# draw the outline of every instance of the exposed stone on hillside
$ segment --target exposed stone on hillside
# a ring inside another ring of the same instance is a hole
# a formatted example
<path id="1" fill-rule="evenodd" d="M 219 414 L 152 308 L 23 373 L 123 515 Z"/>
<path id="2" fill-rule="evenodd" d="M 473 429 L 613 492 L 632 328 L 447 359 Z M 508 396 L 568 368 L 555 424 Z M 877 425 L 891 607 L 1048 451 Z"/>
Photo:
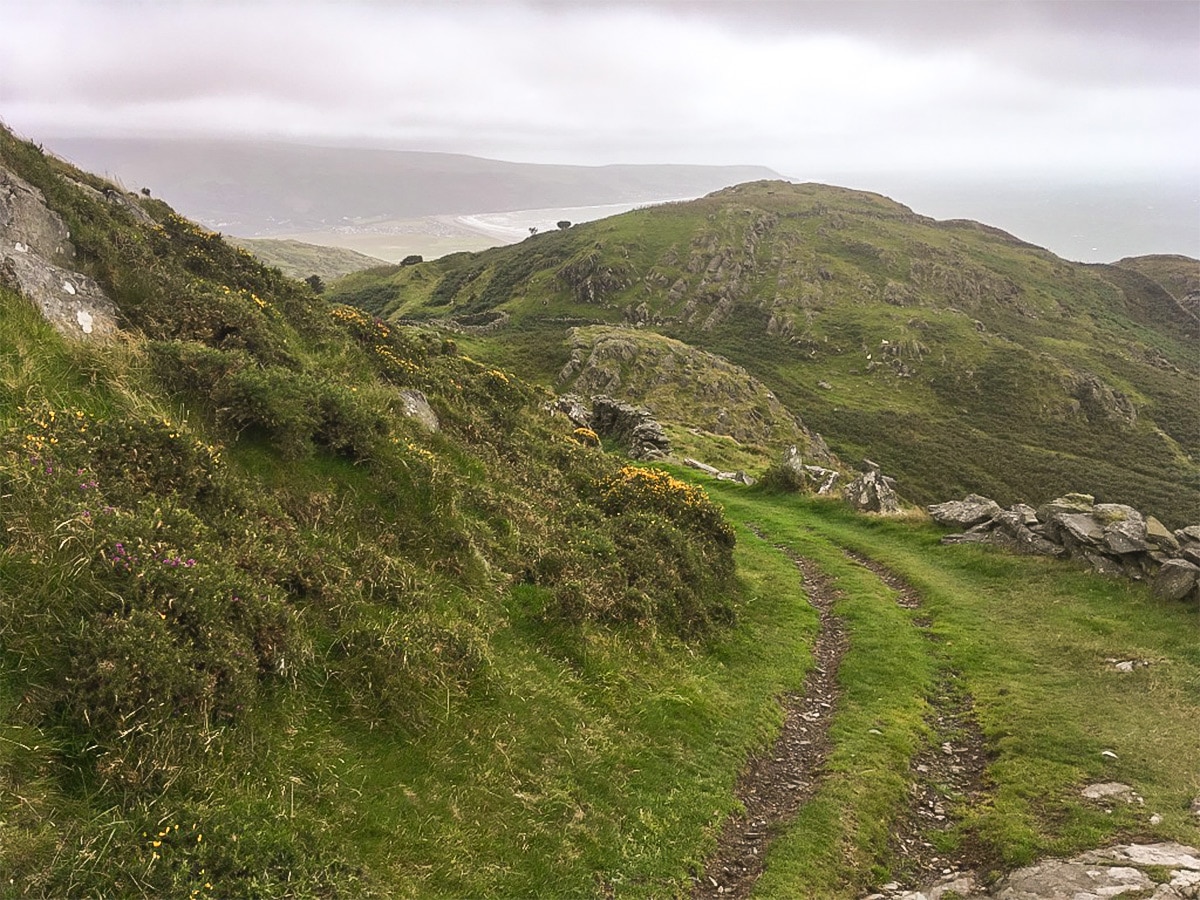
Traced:
<path id="1" fill-rule="evenodd" d="M 67 228 L 61 217 L 47 207 L 42 192 L 4 167 L 0 167 L 0 280 L 31 300 L 54 327 L 62 334 L 77 338 L 98 338 L 114 333 L 117 329 L 115 306 L 95 281 L 68 268 L 75 254 Z"/>
<path id="2" fill-rule="evenodd" d="M 670 453 L 670 443 L 661 426 L 646 407 L 639 407 L 601 395 L 592 397 L 592 428 L 600 435 L 613 438 L 628 446 L 628 453 L 631 458 L 641 460 L 662 459 Z"/>
<path id="3" fill-rule="evenodd" d="M 852 507 L 861 512 L 884 513 L 895 513 L 900 511 L 900 503 L 894 487 L 894 480 L 882 474 L 878 467 L 869 460 L 863 460 L 869 468 L 845 487 L 843 491 L 844 498 Z"/>
<path id="4" fill-rule="evenodd" d="M 1095 503 L 1091 494 L 1069 494 L 1042 505 L 1035 511 L 1022 503 L 1005 510 L 987 498 L 976 495 L 927 507 L 936 522 L 961 527 L 971 524 L 966 532 L 943 537 L 944 544 L 975 543 L 997 546 L 1013 552 L 1062 557 L 1083 561 L 1096 572 L 1138 579 L 1152 577 L 1154 594 L 1168 600 L 1200 600 L 1200 543 L 1200 526 L 1190 526 L 1171 534 L 1158 520 L 1124 504 Z"/>
<path id="5" fill-rule="evenodd" d="M 1119 423 L 1131 426 L 1136 420 L 1137 411 L 1131 400 L 1123 393 L 1112 388 L 1096 375 L 1085 373 L 1074 377 L 1068 387 L 1069 392 L 1078 405 L 1078 409 L 1089 421 Z"/>
<path id="6" fill-rule="evenodd" d="M 1001 507 L 994 501 L 976 494 L 970 494 L 961 501 L 950 501 L 929 507 L 929 513 L 938 524 L 962 527 L 969 527 L 993 518 L 1001 511 Z"/>
<path id="7" fill-rule="evenodd" d="M 837 465 L 821 436 L 810 431 L 763 383 L 722 357 L 666 337 L 626 327 L 591 326 L 572 328 L 567 334 L 571 357 L 558 375 L 559 384 L 579 395 L 621 396 L 631 402 L 674 411 L 672 421 L 733 438 L 740 443 L 766 446 L 796 444 L 810 461 Z"/>
<path id="8" fill-rule="evenodd" d="M 547 411 L 562 413 L 577 427 L 591 429 L 600 436 L 612 439 L 626 446 L 629 457 L 640 460 L 662 459 L 670 453 L 670 441 L 650 410 L 602 395 L 592 396 L 590 411 L 577 395 L 562 395 L 546 405 Z"/>
<path id="9" fill-rule="evenodd" d="M 429 432 L 438 432 L 440 425 L 439 420 L 423 392 L 413 389 L 402 389 L 400 393 L 403 414 L 407 417 L 412 419 Z"/>

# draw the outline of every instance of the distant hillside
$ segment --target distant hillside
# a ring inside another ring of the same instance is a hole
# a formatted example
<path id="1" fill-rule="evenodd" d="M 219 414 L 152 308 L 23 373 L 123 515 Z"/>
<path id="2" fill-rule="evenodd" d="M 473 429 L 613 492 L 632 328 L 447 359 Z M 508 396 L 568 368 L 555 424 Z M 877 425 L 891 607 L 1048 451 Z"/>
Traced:
<path id="1" fill-rule="evenodd" d="M 544 165 L 503 162 L 456 154 L 318 147 L 280 143 L 227 141 L 61 138 L 48 140 L 46 146 L 79 166 L 120 179 L 130 189 L 148 188 L 186 214 L 224 232 L 250 236 L 316 231 L 371 220 L 652 201 L 696 196 L 746 180 L 779 176 L 767 168 L 751 166 L 618 165 L 599 167 Z"/>
<path id="2" fill-rule="evenodd" d="M 1200 391 L 1199 324 L 1155 283 L 1124 268 L 1070 263 L 998 229 L 967 221 L 937 222 L 883 196 L 814 184 L 759 182 L 719 191 L 703 199 L 637 211 L 478 254 L 461 254 L 421 266 L 349 276 L 338 288 L 340 298 L 395 318 L 476 321 L 502 311 L 508 318 L 480 340 L 480 348 L 551 384 L 568 354 L 568 326 L 633 324 L 720 355 L 754 375 L 847 462 L 870 456 L 896 477 L 905 496 L 926 503 L 976 490 L 1007 502 L 1082 490 L 1109 500 L 1143 506 L 1180 525 L 1200 510 L 1200 420 L 1194 400 Z"/>
<path id="3" fill-rule="evenodd" d="M 1134 271 L 1156 282 L 1194 316 L 1200 317 L 1200 261 L 1187 256 L 1162 254 L 1120 259 L 1114 266 Z"/>
<path id="4" fill-rule="evenodd" d="M 241 238 L 230 240 L 233 244 L 248 250 L 268 265 L 279 268 L 284 274 L 297 279 L 304 279 L 315 274 L 326 282 L 353 272 L 385 265 L 386 261 L 344 248 L 325 246 L 290 240 Z"/>

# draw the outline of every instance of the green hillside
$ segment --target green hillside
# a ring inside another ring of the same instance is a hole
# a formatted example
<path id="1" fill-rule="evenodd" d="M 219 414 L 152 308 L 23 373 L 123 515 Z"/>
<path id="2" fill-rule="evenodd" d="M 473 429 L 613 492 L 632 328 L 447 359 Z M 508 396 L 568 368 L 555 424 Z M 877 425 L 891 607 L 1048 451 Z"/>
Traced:
<path id="1" fill-rule="evenodd" d="M 315 274 L 324 281 L 329 281 L 350 273 L 387 264 L 383 260 L 345 248 L 324 246 L 293 240 L 258 238 L 231 238 L 230 242 L 251 252 L 267 265 L 279 268 L 284 274 L 297 279 L 306 279 Z"/>
<path id="2" fill-rule="evenodd" d="M 1194 405 L 1200 382 L 1200 323 L 1153 282 L 1125 269 L 1073 264 L 997 230 L 966 221 L 935 222 L 881 196 L 825 186 L 759 182 L 721 191 L 697 201 L 666 205 L 531 238 L 516 246 L 450 257 L 408 269 L 385 269 L 349 276 L 334 287 L 337 298 L 392 319 L 433 322 L 474 332 L 475 351 L 552 386 L 571 353 L 566 329 L 581 326 L 628 326 L 653 331 L 724 357 L 754 376 L 848 463 L 870 456 L 896 477 L 905 497 L 927 503 L 975 490 L 1007 503 L 1079 490 L 1146 508 L 1178 526 L 1196 518 L 1200 505 L 1200 420 Z"/>
<path id="3" fill-rule="evenodd" d="M 698 446 L 735 460 L 768 457 L 773 440 L 795 440 L 817 457 L 820 445 L 753 373 L 647 328 L 619 328 L 624 307 L 605 296 L 629 275 L 615 260 L 589 258 L 598 233 L 575 228 L 520 246 L 516 264 L 497 252 L 391 271 L 391 282 L 357 281 L 360 290 L 412 289 L 399 314 L 459 319 L 453 336 L 430 325 L 399 325 L 327 299 L 148 198 L 129 196 L 0 129 L 0 833 L 0 898 L 684 898 L 706 884 L 725 829 L 749 804 L 737 786 L 749 760 L 770 757 L 800 705 L 817 738 L 789 749 L 812 764 L 805 805 L 773 824 L 756 897 L 852 898 L 953 862 L 991 876 L 1046 854 L 1068 854 L 1130 836 L 1200 843 L 1191 805 L 1200 791 L 1200 655 L 1193 604 L 1155 599 L 1145 585 L 1100 577 L 1051 559 L 1007 557 L 976 547 L 941 547 L 940 532 L 921 517 L 864 518 L 839 503 L 714 482 L 673 466 L 641 467 L 591 446 L 563 416 L 547 412 L 545 387 L 579 351 L 567 384 L 608 383 L 653 399 Z M 917 821 L 919 791 L 935 791 L 945 813 L 919 861 L 889 838 Z M 937 784 L 921 767 L 971 743 L 972 784 Z M 1084 783 L 1127 780 L 1146 802 L 1106 808 L 1080 796 Z M 116 309 L 113 330 L 71 306 L 94 280 Z M 53 304 L 16 290 L 38 257 Z M 534 266 L 569 250 L 568 293 L 552 289 L 557 274 Z M 832 686 L 825 703 L 803 694 L 819 674 Z M 483 303 L 507 290 L 508 324 Z M 46 215 L 39 229 L 19 219 L 33 209 Z M 690 240 L 682 226 L 653 240 Z M 836 628 L 839 654 L 820 655 Z"/>

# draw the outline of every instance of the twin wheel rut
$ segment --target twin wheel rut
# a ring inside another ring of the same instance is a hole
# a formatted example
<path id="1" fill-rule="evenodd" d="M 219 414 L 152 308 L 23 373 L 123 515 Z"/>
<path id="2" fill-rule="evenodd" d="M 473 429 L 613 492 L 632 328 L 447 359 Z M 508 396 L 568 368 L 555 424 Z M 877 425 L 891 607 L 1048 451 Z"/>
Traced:
<path id="1" fill-rule="evenodd" d="M 778 545 L 799 570 L 809 602 L 819 612 L 820 628 L 813 650 L 814 662 L 801 691 L 781 697 L 785 715 L 782 732 L 771 749 L 749 761 L 735 789 L 745 811 L 727 820 L 703 873 L 694 880 L 692 898 L 747 898 L 764 868 L 767 848 L 817 792 L 823 780 L 825 762 L 833 746 L 828 732 L 840 698 L 836 673 L 849 642 L 845 622 L 832 611 L 840 592 L 813 563 Z M 973 861 L 965 851 L 951 858 L 936 849 L 935 835 L 956 825 L 956 811 L 973 804 L 982 796 L 986 749 L 974 716 L 972 699 L 950 668 L 943 664 L 932 696 L 927 724 L 934 737 L 910 762 L 910 795 L 907 811 L 893 824 L 890 851 L 900 881 L 883 886 L 889 893 L 962 869 Z M 847 556 L 870 570 L 897 593 L 897 603 L 909 609 L 920 609 L 919 596 L 894 573 L 870 559 L 846 550 Z M 928 619 L 913 620 L 932 642 Z"/>

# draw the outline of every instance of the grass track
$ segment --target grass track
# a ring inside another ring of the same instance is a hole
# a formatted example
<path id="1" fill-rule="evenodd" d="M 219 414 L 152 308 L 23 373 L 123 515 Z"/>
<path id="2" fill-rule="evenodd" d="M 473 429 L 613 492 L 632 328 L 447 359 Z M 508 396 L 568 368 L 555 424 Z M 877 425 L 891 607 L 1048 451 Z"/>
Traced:
<path id="1" fill-rule="evenodd" d="M 1143 586 L 1108 580 L 1050 560 L 1016 558 L 974 548 L 941 548 L 937 530 L 927 525 L 854 516 L 840 506 L 710 484 L 708 488 L 734 520 L 754 520 L 769 536 L 816 561 L 847 594 L 838 607 L 852 625 L 851 650 L 841 670 L 846 699 L 834 723 L 836 746 L 826 785 L 772 850 L 755 897 L 849 897 L 888 878 L 887 825 L 903 806 L 908 758 L 924 733 L 923 711 L 936 664 L 933 653 L 876 576 L 845 557 L 845 547 L 882 562 L 918 589 L 937 640 L 937 653 L 961 673 L 992 751 L 989 800 L 969 812 L 952 841 L 971 840 L 1000 867 L 1014 867 L 1046 854 L 1065 854 L 1131 835 L 1196 843 L 1200 836 L 1185 808 L 1200 786 L 1200 625 L 1193 609 L 1152 600 Z M 1145 806 L 1106 810 L 1078 798 L 1081 785 L 1110 779 L 1127 782 L 1146 798 Z M 1128 675 L 1116 673 L 1106 659 L 1151 659 L 1152 665 Z M 1148 825 L 1152 811 L 1164 817 L 1159 827 Z"/>

